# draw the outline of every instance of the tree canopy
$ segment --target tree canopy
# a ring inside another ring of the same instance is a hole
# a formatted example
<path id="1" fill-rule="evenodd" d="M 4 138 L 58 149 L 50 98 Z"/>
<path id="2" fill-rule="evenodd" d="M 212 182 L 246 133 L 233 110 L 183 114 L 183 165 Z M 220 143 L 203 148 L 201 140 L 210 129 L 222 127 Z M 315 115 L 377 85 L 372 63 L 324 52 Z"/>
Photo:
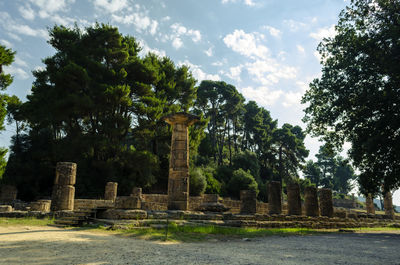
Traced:
<path id="1" fill-rule="evenodd" d="M 359 178 L 360 188 L 366 192 L 376 193 L 384 185 L 385 191 L 400 187 L 400 60 L 400 1 L 372 0 L 353 0 L 347 8 L 341 12 L 334 37 L 324 39 L 319 45 L 318 50 L 321 55 L 322 71 L 322 77 L 314 80 L 301 101 L 307 104 L 304 120 L 308 126 L 308 131 L 317 136 L 322 136 L 325 140 L 339 147 L 346 141 L 352 144 L 349 155 L 355 165 L 362 173 Z"/>

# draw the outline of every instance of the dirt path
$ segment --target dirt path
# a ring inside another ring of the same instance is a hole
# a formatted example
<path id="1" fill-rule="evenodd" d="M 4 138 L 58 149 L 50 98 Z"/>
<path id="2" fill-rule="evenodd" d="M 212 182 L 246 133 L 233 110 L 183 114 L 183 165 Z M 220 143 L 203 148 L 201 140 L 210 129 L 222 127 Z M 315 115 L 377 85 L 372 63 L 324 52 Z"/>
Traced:
<path id="1" fill-rule="evenodd" d="M 0 227 L 0 264 L 96 264 L 172 264 L 176 265 L 185 264 L 400 264 L 400 235 L 396 234 L 332 234 L 313 236 L 295 236 L 281 237 L 277 236 L 253 239 L 246 241 L 240 239 L 224 242 L 213 242 L 170 244 L 142 240 L 105 233 L 99 233 L 50 227 L 38 227 L 17 226 L 13 227 Z"/>

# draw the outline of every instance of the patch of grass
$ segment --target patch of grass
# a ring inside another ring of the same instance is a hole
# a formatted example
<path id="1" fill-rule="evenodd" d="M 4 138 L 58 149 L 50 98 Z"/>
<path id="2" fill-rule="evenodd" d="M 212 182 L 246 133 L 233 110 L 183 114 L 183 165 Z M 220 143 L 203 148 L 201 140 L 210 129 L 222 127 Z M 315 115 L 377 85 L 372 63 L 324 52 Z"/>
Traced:
<path id="1" fill-rule="evenodd" d="M 133 227 L 125 229 L 110 230 L 120 235 L 137 237 L 142 239 L 181 242 L 195 242 L 215 239 L 223 241 L 233 239 L 272 236 L 310 235 L 315 234 L 326 233 L 327 231 L 313 229 L 299 228 L 273 228 L 269 229 L 247 228 L 222 227 L 220 226 L 179 226 L 174 223 L 170 223 L 168 227 L 168 233 L 166 233 L 166 229 L 144 228 L 139 228 Z M 108 229 L 103 226 L 98 226 L 95 230 L 104 231 Z"/>
<path id="2" fill-rule="evenodd" d="M 46 218 L 40 219 L 31 217 L 28 217 L 24 218 L 0 218 L 0 226 L 13 226 L 18 225 L 37 226 L 44 226 L 52 224 L 54 224 L 54 219 L 52 218 Z"/>

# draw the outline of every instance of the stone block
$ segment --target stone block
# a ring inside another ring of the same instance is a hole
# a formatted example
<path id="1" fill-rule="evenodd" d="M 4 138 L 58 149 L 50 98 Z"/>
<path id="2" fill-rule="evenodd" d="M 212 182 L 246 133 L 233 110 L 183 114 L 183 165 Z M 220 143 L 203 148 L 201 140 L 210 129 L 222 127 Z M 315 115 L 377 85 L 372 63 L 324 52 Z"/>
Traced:
<path id="1" fill-rule="evenodd" d="M 131 219 L 135 220 L 148 218 L 147 217 L 147 212 L 143 210 L 133 210 L 113 209 L 109 209 L 105 211 L 100 213 L 99 213 L 98 217 L 104 219 L 112 219 L 116 220 L 123 219 Z"/>
<path id="2" fill-rule="evenodd" d="M 241 190 L 240 193 L 240 198 L 241 202 L 240 213 L 243 214 L 255 214 L 257 211 L 257 206 L 256 191 L 252 190 Z"/>
<path id="3" fill-rule="evenodd" d="M 269 211 L 268 209 L 269 214 L 281 214 L 282 212 L 282 195 L 281 186 L 280 182 L 276 181 L 271 181 L 268 185 L 268 205 Z"/>
<path id="4" fill-rule="evenodd" d="M 121 197 L 117 197 L 115 203 L 115 208 L 118 209 L 141 209 L 141 199 L 137 197 L 129 196 L 119 196 Z"/>
<path id="5" fill-rule="evenodd" d="M 64 211 L 62 210 L 73 211 L 74 209 L 75 187 L 71 185 L 53 185 L 53 190 L 51 204 L 50 209 L 51 207 L 51 211 Z"/>
<path id="6" fill-rule="evenodd" d="M 305 190 L 305 196 L 304 194 L 305 200 L 305 212 L 306 216 L 319 216 L 319 206 L 318 202 L 317 189 L 314 187 L 306 187 Z"/>
<path id="7" fill-rule="evenodd" d="M 319 197 L 320 203 L 320 212 L 321 216 L 332 217 L 333 217 L 333 205 L 332 194 L 332 190 L 327 188 L 320 189 L 320 193 Z"/>
<path id="8" fill-rule="evenodd" d="M 287 188 L 288 208 L 288 215 L 301 215 L 302 213 L 301 205 L 300 188 L 298 183 L 287 184 Z"/>
<path id="9" fill-rule="evenodd" d="M 32 202 L 29 204 L 30 210 L 31 211 L 50 212 L 50 208 L 51 202 L 50 200 L 38 200 L 40 201 Z"/>
<path id="10" fill-rule="evenodd" d="M 12 212 L 13 210 L 12 206 L 8 205 L 0 205 L 0 212 Z"/>
<path id="11" fill-rule="evenodd" d="M 368 194 L 368 196 L 366 196 L 366 206 L 367 214 L 375 214 L 375 207 L 373 202 L 373 198 L 371 194 Z"/>
<path id="12" fill-rule="evenodd" d="M 215 202 L 213 203 L 204 203 L 199 206 L 196 210 L 198 211 L 207 212 L 225 212 L 229 210 L 230 209 L 221 203 Z"/>
<path id="13" fill-rule="evenodd" d="M 54 184 L 59 185 L 75 185 L 76 179 L 76 173 L 77 165 L 76 163 L 66 162 L 58 162 L 56 166 L 56 175 L 55 179 Z"/>
<path id="14" fill-rule="evenodd" d="M 118 184 L 117 182 L 107 182 L 107 183 L 105 187 L 105 192 L 104 199 L 106 200 L 110 200 L 115 201 L 117 196 Z"/>

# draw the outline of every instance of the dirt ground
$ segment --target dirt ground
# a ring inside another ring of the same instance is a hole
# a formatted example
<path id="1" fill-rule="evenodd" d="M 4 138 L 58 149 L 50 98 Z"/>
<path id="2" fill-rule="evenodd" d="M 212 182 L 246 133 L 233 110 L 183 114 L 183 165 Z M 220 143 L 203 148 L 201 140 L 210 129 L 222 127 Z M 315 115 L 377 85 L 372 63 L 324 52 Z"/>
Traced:
<path id="1" fill-rule="evenodd" d="M 176 265 L 183 264 L 400 264 L 400 255 L 399 251 L 400 239 L 400 234 L 334 234 L 303 236 L 274 236 L 262 238 L 246 239 L 238 239 L 220 242 L 216 240 L 198 243 L 185 243 L 175 244 L 142 240 L 124 236 L 107 233 L 50 227 L 15 226 L 13 227 L 0 227 L 0 264 L 92 264 L 172 264 Z"/>

